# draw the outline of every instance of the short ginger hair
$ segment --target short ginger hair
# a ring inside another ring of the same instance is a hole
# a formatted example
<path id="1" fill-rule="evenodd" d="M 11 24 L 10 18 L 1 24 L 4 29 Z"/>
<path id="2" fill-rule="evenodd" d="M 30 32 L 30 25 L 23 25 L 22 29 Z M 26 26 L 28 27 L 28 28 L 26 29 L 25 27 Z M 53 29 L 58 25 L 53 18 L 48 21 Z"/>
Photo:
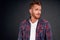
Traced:
<path id="1" fill-rule="evenodd" d="M 41 2 L 37 1 L 33 1 L 35 2 L 30 3 L 29 8 L 30 10 L 35 4 L 41 6 Z"/>

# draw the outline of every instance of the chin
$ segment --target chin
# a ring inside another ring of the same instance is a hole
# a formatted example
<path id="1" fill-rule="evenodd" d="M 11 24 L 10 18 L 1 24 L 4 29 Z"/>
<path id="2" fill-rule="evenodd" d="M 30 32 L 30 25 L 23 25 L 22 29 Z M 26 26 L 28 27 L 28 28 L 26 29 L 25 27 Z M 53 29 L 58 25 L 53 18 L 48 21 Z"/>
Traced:
<path id="1" fill-rule="evenodd" d="M 36 15 L 35 14 L 36 18 L 40 18 L 40 15 Z"/>
<path id="2" fill-rule="evenodd" d="M 36 17 L 36 19 L 39 19 L 41 17 Z"/>
<path id="3" fill-rule="evenodd" d="M 40 17 L 40 15 L 35 15 L 34 17 L 37 19 L 41 18 Z"/>

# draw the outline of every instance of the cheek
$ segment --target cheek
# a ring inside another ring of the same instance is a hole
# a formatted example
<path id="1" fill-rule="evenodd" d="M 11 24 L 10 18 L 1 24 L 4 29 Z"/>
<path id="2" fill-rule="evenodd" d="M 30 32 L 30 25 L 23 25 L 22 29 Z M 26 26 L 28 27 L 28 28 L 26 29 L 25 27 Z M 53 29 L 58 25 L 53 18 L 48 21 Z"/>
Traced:
<path id="1" fill-rule="evenodd" d="M 33 13 L 36 14 L 39 12 L 34 10 Z"/>

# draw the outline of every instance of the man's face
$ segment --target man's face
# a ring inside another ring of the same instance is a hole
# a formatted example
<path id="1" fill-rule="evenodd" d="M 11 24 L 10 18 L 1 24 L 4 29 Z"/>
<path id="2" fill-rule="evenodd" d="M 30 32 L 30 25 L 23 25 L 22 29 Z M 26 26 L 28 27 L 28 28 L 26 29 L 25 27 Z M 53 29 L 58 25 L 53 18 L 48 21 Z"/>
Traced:
<path id="1" fill-rule="evenodd" d="M 32 17 L 33 17 L 37 19 L 39 19 L 41 14 L 41 6 L 36 4 L 30 9 L 31 18 Z"/>

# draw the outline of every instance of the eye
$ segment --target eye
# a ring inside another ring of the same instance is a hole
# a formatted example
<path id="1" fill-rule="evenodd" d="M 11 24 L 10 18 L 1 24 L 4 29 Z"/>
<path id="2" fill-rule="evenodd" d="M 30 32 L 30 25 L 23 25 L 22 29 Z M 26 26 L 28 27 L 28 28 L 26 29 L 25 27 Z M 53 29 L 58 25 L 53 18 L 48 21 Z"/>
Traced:
<path id="1" fill-rule="evenodd" d="M 39 9 L 34 9 L 37 10 Z"/>

